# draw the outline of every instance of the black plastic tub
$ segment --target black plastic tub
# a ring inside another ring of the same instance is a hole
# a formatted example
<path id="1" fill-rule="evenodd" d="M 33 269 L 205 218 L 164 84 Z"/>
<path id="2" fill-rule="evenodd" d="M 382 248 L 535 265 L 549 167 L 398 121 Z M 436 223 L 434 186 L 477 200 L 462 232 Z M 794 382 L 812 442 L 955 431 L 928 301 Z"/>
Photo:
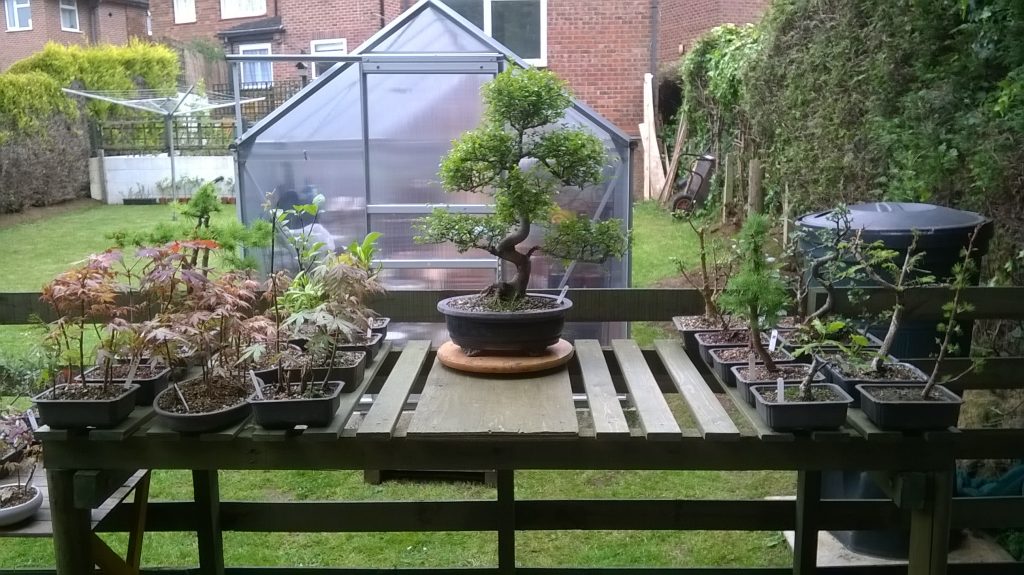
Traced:
<path id="1" fill-rule="evenodd" d="M 93 400 L 56 399 L 50 398 L 51 388 L 31 398 L 38 410 L 40 422 L 54 429 L 79 429 L 88 427 L 103 428 L 114 427 L 128 417 L 135 408 L 135 395 L 140 388 L 136 383 L 125 387 L 122 393 L 114 398 Z M 57 386 L 58 394 L 61 389 L 68 387 L 67 383 Z M 96 385 L 87 383 L 78 385 Z"/>
<path id="2" fill-rule="evenodd" d="M 762 380 L 746 381 L 740 372 L 748 367 L 745 365 L 735 366 L 731 369 L 736 383 L 736 387 L 740 392 L 742 396 L 749 405 L 755 407 L 755 399 L 750 388 L 754 386 L 763 385 L 776 385 L 777 381 L 768 381 Z M 784 379 L 784 384 L 799 384 L 804 376 L 802 375 L 798 378 L 788 378 Z M 813 381 L 824 383 L 824 378 L 820 372 L 815 374 Z M 806 367 L 810 370 L 810 365 Z"/>
<path id="3" fill-rule="evenodd" d="M 911 369 L 916 376 L 914 380 L 894 380 L 882 379 L 848 378 L 831 363 L 827 362 L 823 370 L 827 381 L 840 386 L 853 400 L 853 407 L 859 407 L 861 403 L 861 393 L 858 388 L 863 384 L 869 385 L 880 384 L 923 384 L 927 381 L 928 377 L 923 371 L 910 364 L 899 362 L 895 364 Z"/>
<path id="4" fill-rule="evenodd" d="M 370 329 L 372 333 L 381 333 L 382 338 L 386 338 L 391 318 L 387 317 L 375 317 L 370 319 Z"/>
<path id="5" fill-rule="evenodd" d="M 161 408 L 159 404 L 161 399 L 164 395 L 174 393 L 173 387 L 168 387 L 154 398 L 153 406 L 156 416 L 168 429 L 181 433 L 204 433 L 222 430 L 243 420 L 250 414 L 251 410 L 249 403 L 244 399 L 238 404 L 217 411 L 205 413 L 190 413 L 182 414 L 167 411 Z"/>
<path id="6" fill-rule="evenodd" d="M 804 431 L 836 429 L 845 424 L 848 406 L 853 400 L 842 388 L 833 384 L 823 383 L 810 386 L 819 389 L 827 388 L 831 389 L 842 398 L 836 401 L 786 402 L 768 402 L 764 399 L 763 392 L 777 389 L 776 385 L 757 385 L 750 388 L 755 400 L 757 413 L 768 426 L 777 431 Z M 794 385 L 786 385 L 787 388 L 799 387 Z"/>
<path id="7" fill-rule="evenodd" d="M 728 341 L 723 343 L 712 343 L 715 334 L 723 333 L 722 330 L 700 332 L 694 335 L 700 357 L 707 364 L 711 366 L 710 350 L 720 348 L 740 347 L 748 344 L 750 340 L 749 335 L 749 331 L 744 329 L 729 330 L 737 335 Z M 769 340 L 762 334 L 762 341 L 767 345 Z"/>
<path id="8" fill-rule="evenodd" d="M 249 400 L 255 422 L 265 429 L 288 429 L 298 425 L 306 425 L 312 427 L 327 426 L 333 419 L 341 402 L 341 394 L 350 393 L 358 387 L 355 383 L 331 381 L 326 384 L 330 392 L 323 397 L 295 399 L 271 400 L 261 400 L 251 396 Z"/>
<path id="9" fill-rule="evenodd" d="M 144 406 L 151 405 L 157 395 L 168 386 L 171 372 L 171 367 L 165 367 L 153 377 L 149 378 L 136 378 L 132 379 L 132 383 L 138 385 L 139 389 L 135 396 L 135 405 Z M 102 377 L 95 378 L 89 376 L 101 368 L 97 366 L 90 369 L 85 372 L 86 382 L 91 384 L 96 383 L 102 383 Z M 122 384 L 126 382 L 125 378 L 111 380 L 115 383 Z"/>
<path id="10" fill-rule="evenodd" d="M 709 355 L 711 359 L 711 367 L 721 380 L 724 385 L 735 388 L 736 384 L 735 376 L 732 371 L 732 367 L 748 365 L 750 360 L 726 361 L 722 361 L 718 355 L 725 350 L 737 348 L 714 348 L 709 351 Z M 780 364 L 793 363 L 794 359 L 791 354 L 784 350 L 778 349 L 774 352 L 776 355 L 776 363 Z M 760 360 L 756 360 L 755 364 L 761 364 Z"/>
<path id="11" fill-rule="evenodd" d="M 354 366 L 329 368 L 323 367 L 312 368 L 312 378 L 313 382 L 332 381 L 351 382 L 357 384 L 363 381 L 368 355 L 364 352 L 351 352 L 363 354 L 360 359 Z M 265 384 L 278 384 L 278 371 L 275 367 L 262 370 L 254 370 L 254 374 Z M 301 369 L 283 369 L 286 380 L 290 382 L 297 382 L 301 376 Z"/>
<path id="12" fill-rule="evenodd" d="M 876 395 L 878 390 L 884 388 L 908 388 L 918 391 L 923 390 L 925 384 L 861 384 L 856 386 L 862 396 L 861 408 L 865 414 L 875 425 L 884 430 L 909 431 L 941 430 L 957 426 L 962 400 L 959 396 L 941 385 L 936 385 L 931 393 L 941 400 L 911 400 L 890 401 L 882 400 Z"/>
<path id="13" fill-rule="evenodd" d="M 359 343 L 350 343 L 338 344 L 337 348 L 339 351 L 356 352 L 364 352 L 367 356 L 365 363 L 368 364 L 372 363 L 383 345 L 384 338 L 383 334 L 371 332 L 366 341 Z"/>
<path id="14" fill-rule="evenodd" d="M 713 331 L 720 329 L 720 325 L 711 325 L 718 322 L 707 322 L 707 317 L 703 315 L 694 315 L 692 316 L 678 316 L 673 318 L 673 323 L 682 340 L 684 349 L 697 351 L 699 347 L 694 336 L 698 333 Z M 698 327 L 690 327 L 693 321 L 698 322 Z M 734 321 L 730 318 L 727 320 L 731 326 Z"/>

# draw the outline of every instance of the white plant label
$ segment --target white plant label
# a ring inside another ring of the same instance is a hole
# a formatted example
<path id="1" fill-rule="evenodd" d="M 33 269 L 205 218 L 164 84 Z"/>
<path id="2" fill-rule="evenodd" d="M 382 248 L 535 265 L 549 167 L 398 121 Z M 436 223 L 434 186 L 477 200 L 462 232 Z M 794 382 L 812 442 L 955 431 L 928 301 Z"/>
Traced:
<path id="1" fill-rule="evenodd" d="M 774 328 L 771 332 L 768 350 L 771 352 L 775 352 L 778 341 L 778 330 Z"/>
<path id="2" fill-rule="evenodd" d="M 556 303 L 560 305 L 562 302 L 569 288 L 569 286 L 565 285 L 562 289 L 557 299 Z"/>
<path id="3" fill-rule="evenodd" d="M 35 417 L 33 412 L 30 410 L 26 412 L 32 431 L 38 430 L 38 423 Z"/>
<path id="4" fill-rule="evenodd" d="M 777 402 L 781 403 L 785 402 L 784 390 L 785 388 L 784 384 L 784 380 L 781 376 L 777 380 Z"/>
<path id="5" fill-rule="evenodd" d="M 264 395 L 262 391 L 262 386 L 260 381 L 258 377 L 254 373 L 250 372 L 250 377 L 252 382 L 258 399 L 263 400 L 265 399 Z"/>

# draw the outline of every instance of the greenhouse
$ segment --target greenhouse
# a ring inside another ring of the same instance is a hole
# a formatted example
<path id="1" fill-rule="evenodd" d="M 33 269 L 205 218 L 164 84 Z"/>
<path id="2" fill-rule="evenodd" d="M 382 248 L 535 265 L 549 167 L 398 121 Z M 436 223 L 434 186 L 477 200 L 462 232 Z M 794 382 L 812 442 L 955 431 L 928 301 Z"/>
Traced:
<path id="1" fill-rule="evenodd" d="M 383 233 L 378 248 L 386 286 L 396 289 L 477 289 L 493 281 L 499 261 L 480 251 L 460 253 L 452 245 L 421 245 L 414 242 L 413 221 L 440 206 L 452 211 L 484 214 L 493 211 L 488 194 L 445 193 L 438 182 L 438 164 L 455 138 L 478 124 L 483 110 L 479 88 L 512 62 L 526 67 L 524 61 L 439 1 L 423 0 L 353 52 L 354 57 L 336 64 L 281 107 L 242 135 L 236 144 L 241 216 L 246 223 L 266 215 L 268 197 L 276 208 L 309 201 L 320 193 L 325 197 L 317 231 L 328 246 L 338 250 L 371 232 Z M 593 187 L 564 189 L 557 200 L 562 209 L 599 220 L 617 218 L 629 226 L 631 195 L 631 138 L 582 103 L 575 102 L 563 119 L 567 124 L 585 127 L 604 141 L 609 156 L 602 183 Z M 629 256 L 599 264 L 568 265 L 538 257 L 531 289 L 570 287 L 626 287 L 629 282 Z"/>

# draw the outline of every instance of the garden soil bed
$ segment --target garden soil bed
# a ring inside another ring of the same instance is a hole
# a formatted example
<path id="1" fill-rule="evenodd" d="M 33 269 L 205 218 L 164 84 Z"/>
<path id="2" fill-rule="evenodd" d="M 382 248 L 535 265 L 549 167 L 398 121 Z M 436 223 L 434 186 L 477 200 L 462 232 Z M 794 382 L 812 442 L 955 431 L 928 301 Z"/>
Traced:
<path id="1" fill-rule="evenodd" d="M 152 379 L 163 372 L 165 367 L 146 364 L 141 364 L 137 366 L 133 379 L 147 380 Z M 113 380 L 125 380 L 131 370 L 131 364 L 116 364 L 111 367 L 110 373 Z M 87 371 L 86 376 L 86 382 L 102 381 L 102 377 L 103 367 L 98 367 L 91 371 Z"/>
<path id="2" fill-rule="evenodd" d="M 716 318 L 703 315 L 696 315 L 692 316 L 679 316 L 676 320 L 678 328 L 683 330 L 692 331 L 712 331 L 721 329 L 722 325 L 720 321 Z M 734 320 L 726 316 L 726 323 L 732 329 Z"/>
<path id="3" fill-rule="evenodd" d="M 752 351 L 749 347 L 737 347 L 735 348 L 725 348 L 715 350 L 715 354 L 722 362 L 726 363 L 747 362 Z M 789 354 L 781 349 L 778 349 L 771 353 L 771 357 L 777 361 L 784 361 L 790 358 Z M 756 362 L 760 364 L 760 358 L 755 356 Z"/>
<path id="4" fill-rule="evenodd" d="M 527 296 L 510 303 L 499 303 L 494 297 L 483 297 L 479 295 L 451 299 L 448 306 L 459 311 L 484 312 L 512 312 L 555 309 L 559 307 L 555 299 L 531 296 Z"/>
<path id="5" fill-rule="evenodd" d="M 872 393 L 875 398 L 880 401 L 893 402 L 918 402 L 922 401 L 937 402 L 951 402 L 952 399 L 942 394 L 932 392 L 928 397 L 922 397 L 923 386 L 918 388 L 902 386 L 898 387 L 886 387 L 880 386 L 872 388 Z"/>
<path id="6" fill-rule="evenodd" d="M 752 372 L 748 366 L 743 366 L 740 370 L 746 381 L 755 382 L 774 382 L 777 378 L 781 377 L 786 381 L 801 379 L 806 376 L 808 368 L 805 364 L 788 364 L 778 365 L 776 373 L 771 372 L 763 365 L 754 365 Z"/>
<path id="7" fill-rule="evenodd" d="M 125 393 L 126 389 L 122 384 L 116 383 L 106 386 L 93 383 L 88 383 L 84 385 L 79 383 L 65 386 L 64 386 L 54 394 L 50 390 L 38 397 L 43 399 L 52 400 L 111 400 L 120 396 Z"/>
<path id="8" fill-rule="evenodd" d="M 183 414 L 210 413 L 226 409 L 245 402 L 251 392 L 251 388 L 234 383 L 229 383 L 218 381 L 212 381 L 209 385 L 195 384 L 179 385 L 178 388 L 188 405 L 188 410 L 181 404 L 176 393 L 169 392 L 161 397 L 159 407 L 170 413 Z"/>
<path id="9" fill-rule="evenodd" d="M 826 402 L 841 401 L 847 399 L 834 389 L 830 387 L 811 386 L 811 402 Z M 800 393 L 798 387 L 786 386 L 784 392 L 786 402 L 793 402 L 804 401 L 799 398 Z M 773 403 L 777 401 L 777 390 L 761 390 L 760 393 L 766 402 Z"/>

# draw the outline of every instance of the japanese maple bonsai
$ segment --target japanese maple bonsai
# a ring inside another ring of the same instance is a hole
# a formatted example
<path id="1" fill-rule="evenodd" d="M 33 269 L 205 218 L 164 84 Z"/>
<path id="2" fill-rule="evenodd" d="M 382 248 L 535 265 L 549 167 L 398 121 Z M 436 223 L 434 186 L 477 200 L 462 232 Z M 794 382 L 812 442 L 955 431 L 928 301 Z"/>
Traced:
<path id="1" fill-rule="evenodd" d="M 713 239 L 709 239 L 707 226 L 696 222 L 694 214 L 685 214 L 685 218 L 698 240 L 699 265 L 697 278 L 679 258 L 672 258 L 679 272 L 689 283 L 697 288 L 704 305 L 703 314 L 673 317 L 673 323 L 682 337 L 684 348 L 697 350 L 696 333 L 715 330 L 727 331 L 733 328 L 733 319 L 720 310 L 718 300 L 724 288 L 724 279 L 731 276 L 733 259 L 729 250 L 721 248 Z"/>
<path id="2" fill-rule="evenodd" d="M 125 384 L 104 376 L 99 384 L 88 383 L 86 376 L 86 332 L 95 329 L 95 321 L 110 317 L 121 309 L 117 301 L 118 294 L 116 276 L 113 265 L 122 256 L 117 250 L 89 256 L 84 262 L 61 274 L 44 287 L 41 299 L 51 306 L 57 318 L 51 325 L 47 339 L 53 353 L 69 364 L 66 368 L 53 372 L 50 387 L 33 398 L 45 423 L 54 428 L 111 427 L 130 415 L 135 403 L 134 395 L 140 387 L 135 384 Z"/>
<path id="3" fill-rule="evenodd" d="M 14 476 L 14 483 L 0 484 L 0 527 L 16 524 L 31 517 L 41 508 L 44 497 L 40 489 L 32 484 L 38 458 L 41 453 L 41 447 L 35 439 L 31 425 L 26 413 L 15 411 L 8 413 L 0 413 L 0 470 Z"/>
<path id="4" fill-rule="evenodd" d="M 516 268 L 511 281 L 497 281 L 477 294 L 444 299 L 437 308 L 445 316 L 451 339 L 470 356 L 485 350 L 538 354 L 560 339 L 565 313 L 572 305 L 568 299 L 528 293 L 534 255 L 541 252 L 559 260 L 598 263 L 624 254 L 628 243 L 619 220 L 594 221 L 587 217 L 556 210 L 554 197 L 564 185 L 583 187 L 599 182 L 608 159 L 602 141 L 586 131 L 559 124 L 572 101 L 565 83 L 548 70 L 509 68 L 481 89 L 486 108 L 481 126 L 461 136 L 441 162 L 440 179 L 445 191 L 487 193 L 492 196 L 496 212 L 486 215 L 450 213 L 440 208 L 418 222 L 419 243 L 453 242 L 461 252 L 479 248 Z M 535 225 L 545 228 L 544 241 L 535 243 L 530 241 Z"/>

